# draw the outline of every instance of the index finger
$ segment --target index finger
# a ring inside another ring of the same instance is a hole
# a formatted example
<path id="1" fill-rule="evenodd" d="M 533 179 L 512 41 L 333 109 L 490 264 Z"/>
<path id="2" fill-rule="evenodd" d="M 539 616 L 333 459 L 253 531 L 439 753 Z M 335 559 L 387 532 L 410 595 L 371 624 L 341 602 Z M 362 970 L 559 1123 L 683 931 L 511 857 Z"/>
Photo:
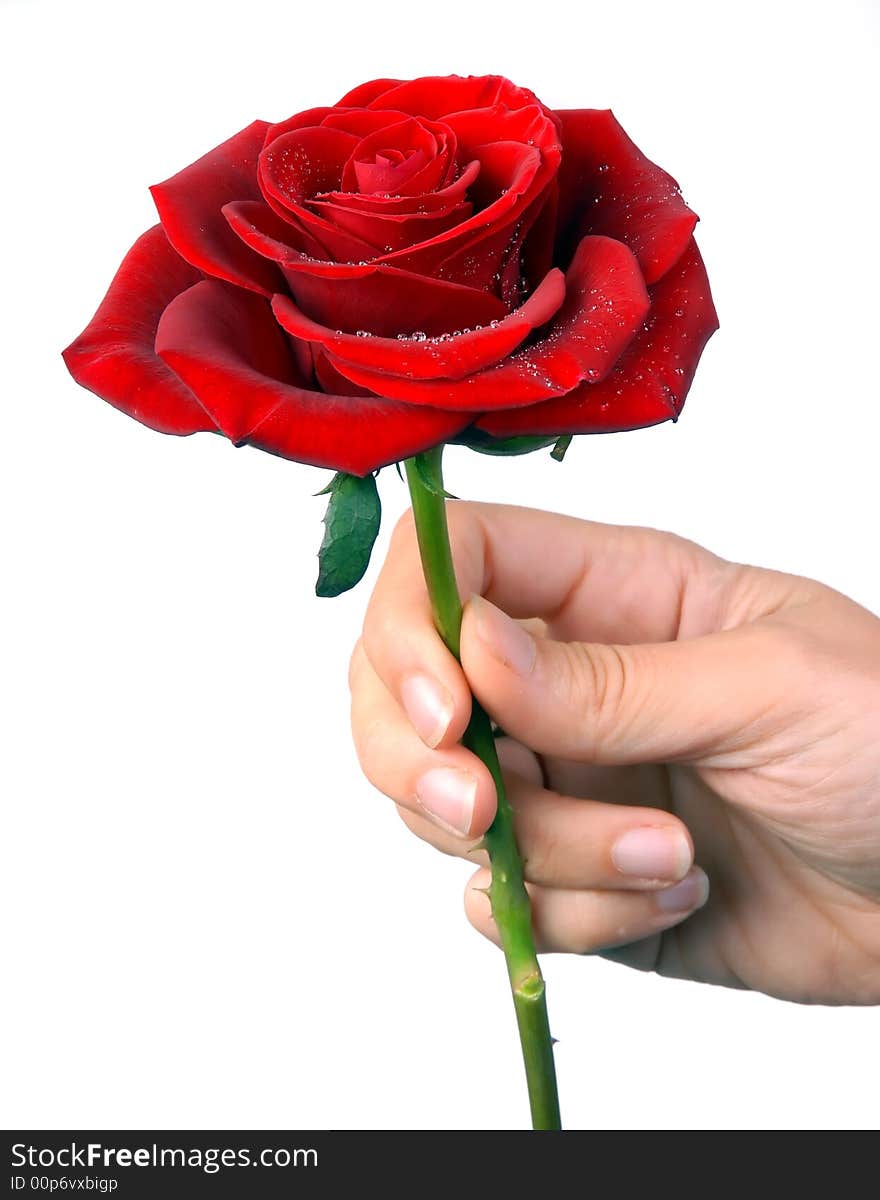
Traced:
<path id="1" fill-rule="evenodd" d="M 446 505 L 458 590 L 464 602 L 474 593 L 484 596 L 516 618 L 544 618 L 556 638 L 617 642 L 666 641 L 676 636 L 686 582 L 701 563 L 720 565 L 720 560 L 681 538 L 648 529 L 603 525 L 534 509 L 456 501 Z M 363 646 L 375 671 L 406 710 L 419 735 L 433 748 L 460 740 L 470 715 L 471 696 L 463 672 L 435 631 L 411 512 L 399 522 L 365 616 Z"/>

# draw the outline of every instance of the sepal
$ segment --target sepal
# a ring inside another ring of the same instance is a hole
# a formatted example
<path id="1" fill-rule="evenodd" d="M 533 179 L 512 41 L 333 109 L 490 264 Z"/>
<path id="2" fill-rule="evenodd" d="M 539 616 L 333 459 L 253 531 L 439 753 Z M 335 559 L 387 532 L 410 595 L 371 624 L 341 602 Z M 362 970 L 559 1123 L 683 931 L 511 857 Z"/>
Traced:
<path id="1" fill-rule="evenodd" d="M 319 572 L 315 587 L 316 595 L 320 597 L 335 597 L 356 586 L 366 571 L 381 522 L 381 506 L 375 476 L 371 473 L 362 477 L 339 471 L 318 495 L 329 493 L 330 498 L 324 519 L 325 531 L 319 551 Z"/>

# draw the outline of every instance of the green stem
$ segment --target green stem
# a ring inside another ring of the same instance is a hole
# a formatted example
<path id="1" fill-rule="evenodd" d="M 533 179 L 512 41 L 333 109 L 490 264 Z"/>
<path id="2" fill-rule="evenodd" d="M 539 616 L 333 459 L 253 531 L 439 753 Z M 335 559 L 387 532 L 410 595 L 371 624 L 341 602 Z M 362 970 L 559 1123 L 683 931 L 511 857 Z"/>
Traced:
<path id="1" fill-rule="evenodd" d="M 488 896 L 507 962 L 526 1073 L 534 1129 L 561 1129 L 552 1045 L 546 1006 L 545 986 L 534 948 L 530 904 L 523 880 L 523 866 L 514 835 L 512 812 L 505 791 L 490 719 L 474 698 L 471 718 L 462 742 L 487 765 L 497 791 L 497 814 L 483 841 L 493 870 Z M 452 653 L 459 659 L 462 609 L 454 572 L 447 525 L 441 466 L 442 445 L 405 462 L 423 568 L 437 630 Z"/>

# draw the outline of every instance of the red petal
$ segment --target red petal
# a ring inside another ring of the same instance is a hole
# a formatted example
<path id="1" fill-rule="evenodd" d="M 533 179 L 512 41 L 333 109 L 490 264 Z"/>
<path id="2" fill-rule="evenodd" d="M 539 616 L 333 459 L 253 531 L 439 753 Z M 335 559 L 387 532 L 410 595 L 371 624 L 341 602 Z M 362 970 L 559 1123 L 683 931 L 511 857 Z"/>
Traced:
<path id="1" fill-rule="evenodd" d="M 151 188 L 158 212 L 169 241 L 182 257 L 205 273 L 267 295 L 277 291 L 279 283 L 277 269 L 244 246 L 231 232 L 221 213 L 222 206 L 231 201 L 258 199 L 260 195 L 257 179 L 257 161 L 268 124 L 257 121 L 166 181 Z"/>
<path id="2" fill-rule="evenodd" d="M 620 359 L 617 369 L 601 383 L 583 385 L 568 395 L 525 409 L 494 413 L 479 420 L 477 426 L 496 437 L 528 434 L 594 433 L 636 429 L 679 416 L 705 344 L 718 326 L 707 275 L 697 246 L 693 241 L 676 266 L 650 289 L 651 307 L 648 322 Z"/>
<path id="3" fill-rule="evenodd" d="M 478 209 L 470 218 L 424 243 L 383 255 L 380 261 L 426 275 L 433 275 L 479 289 L 500 291 L 500 278 L 505 264 L 518 249 L 532 201 L 548 186 L 556 164 L 542 157 L 534 148 L 514 143 L 498 143 L 480 149 L 481 172 L 471 192 Z"/>
<path id="4" fill-rule="evenodd" d="M 506 213 L 518 198 L 529 193 L 539 174 L 542 163 L 542 154 L 535 147 L 515 141 L 500 141 L 471 150 L 480 163 L 480 174 L 470 192 L 470 196 L 480 209 L 472 224 L 488 225 Z"/>
<path id="5" fill-rule="evenodd" d="M 376 254 L 393 251 L 425 242 L 467 219 L 471 213 L 471 204 L 462 204 L 439 213 L 383 214 L 351 210 L 347 206 L 313 201 L 310 207 L 321 216 L 346 232 L 373 246 Z"/>
<path id="6" fill-rule="evenodd" d="M 318 193 L 335 190 L 339 187 L 345 165 L 358 143 L 357 137 L 342 131 L 321 126 L 312 126 L 291 131 L 269 142 L 259 156 L 258 170 L 260 186 L 267 200 L 274 199 L 285 209 L 296 211 L 305 202 Z M 234 199 L 249 199 L 241 196 Z"/>
<path id="7" fill-rule="evenodd" d="M 340 108 L 331 110 L 320 122 L 330 128 L 336 128 L 355 135 L 360 139 L 365 137 L 377 129 L 383 128 L 396 121 L 406 121 L 411 115 L 401 112 L 394 113 L 357 108 Z"/>
<path id="8" fill-rule="evenodd" d="M 606 238 L 590 237 L 582 240 L 566 276 L 566 302 L 541 339 L 497 365 L 458 381 L 441 380 L 429 381 L 393 377 L 337 361 L 339 371 L 354 382 L 377 393 L 413 404 L 476 411 L 504 409 L 533 404 L 569 392 L 586 378 L 598 380 L 608 374 L 648 313 L 650 302 L 636 259 L 622 243 Z"/>
<path id="9" fill-rule="evenodd" d="M 479 174 L 481 164 L 476 160 L 467 163 L 453 182 L 436 191 L 413 196 L 366 196 L 355 193 L 333 192 L 317 196 L 316 200 L 345 206 L 348 210 L 385 215 L 394 215 L 448 211 L 460 204 L 465 198 L 465 194 Z"/>
<path id="10" fill-rule="evenodd" d="M 399 152 L 395 152 L 394 156 L 378 154 L 373 162 L 352 160 L 352 166 L 354 177 L 350 191 L 368 195 L 377 194 L 400 194 L 404 185 L 412 175 L 421 172 L 428 161 L 424 151 L 416 150 L 406 156 L 398 157 Z"/>
<path id="11" fill-rule="evenodd" d="M 502 291 L 502 276 L 506 264 L 513 259 L 517 277 L 520 245 L 540 210 L 539 199 L 553 186 L 559 160 L 558 146 L 541 149 L 515 141 L 494 143 L 468 150 L 468 154 L 476 154 L 481 165 L 480 173 L 469 193 L 477 208 L 473 216 L 445 233 L 424 244 L 383 256 L 382 260 L 423 274 L 433 274 L 475 287 Z"/>
<path id="12" fill-rule="evenodd" d="M 322 244 L 306 229 L 294 226 L 291 221 L 279 215 L 261 199 L 257 201 L 234 202 L 224 206 L 221 213 L 237 236 L 257 253 L 278 263 L 284 255 L 301 254 L 320 259 L 326 258 L 327 254 Z"/>
<path id="13" fill-rule="evenodd" d="M 340 263 L 312 258 L 279 241 L 262 204 L 226 205 L 225 215 L 240 237 L 256 250 L 277 261 L 282 268 L 298 306 L 314 320 L 331 328 L 352 332 L 363 328 L 379 336 L 395 337 L 403 324 L 433 336 L 467 326 L 486 325 L 505 316 L 507 310 L 497 297 L 485 291 L 405 271 L 376 262 Z"/>
<path id="14" fill-rule="evenodd" d="M 433 119 L 441 119 L 448 114 L 467 110 L 502 105 L 513 110 L 539 103 L 533 93 L 517 86 L 502 76 L 474 76 L 462 77 L 453 75 L 442 77 L 423 77 L 395 84 L 390 80 L 375 81 L 351 92 L 340 102 L 353 106 L 360 105 L 373 108 L 392 108 Z"/>
<path id="15" fill-rule="evenodd" d="M 62 354 L 73 379 L 115 407 L 159 432 L 182 435 L 214 429 L 215 425 L 187 387 L 154 353 L 155 332 L 164 309 L 176 297 L 203 277 L 172 249 L 160 225 L 155 226 L 139 238 L 123 261 L 105 297 L 87 328 Z"/>
<path id="16" fill-rule="evenodd" d="M 327 117 L 335 114 L 336 108 L 324 106 L 306 110 L 294 115 L 282 122 L 270 125 L 266 131 L 264 147 L 285 134 L 298 129 L 321 125 Z"/>
<path id="17" fill-rule="evenodd" d="M 275 213 L 284 218 L 304 236 L 313 240 L 327 257 L 340 261 L 359 261 L 375 257 L 376 248 L 330 223 L 306 207 L 306 203 L 314 194 L 335 189 L 340 185 L 343 168 L 357 142 L 356 138 L 341 131 L 318 126 L 291 131 L 266 146 L 259 158 L 259 180 L 263 195 Z"/>
<path id="18" fill-rule="evenodd" d="M 523 239 L 521 262 L 522 273 L 526 287 L 534 287 L 547 271 L 552 263 L 557 226 L 558 212 L 558 185 L 555 179 L 551 186 L 533 202 L 536 207 L 536 213 L 533 220 L 526 219 L 522 224 L 527 227 Z"/>
<path id="19" fill-rule="evenodd" d="M 315 320 L 334 329 L 353 332 L 363 328 L 378 336 L 395 337 L 402 324 L 433 336 L 468 326 L 487 325 L 506 316 L 506 308 L 494 294 L 459 284 L 416 274 L 380 264 L 365 267 L 305 262 L 288 264 L 285 271 L 290 289 L 299 307 Z"/>
<path id="20" fill-rule="evenodd" d="M 452 113 L 443 120 L 456 134 L 462 156 L 467 157 L 499 142 L 510 142 L 532 147 L 543 153 L 559 151 L 559 132 L 551 115 L 533 97 L 531 102 L 521 107 L 513 108 L 500 105 Z"/>
<path id="21" fill-rule="evenodd" d="M 408 180 L 436 158 L 438 150 L 437 136 L 428 123 L 419 121 L 411 117 L 405 117 L 399 121 L 391 120 L 365 136 L 357 143 L 345 165 L 342 177 L 342 190 L 371 195 L 378 192 L 399 192 Z M 376 164 L 376 157 L 382 150 L 402 150 L 404 159 L 396 164 Z"/>
<path id="22" fill-rule="evenodd" d="M 569 228 L 572 242 L 589 233 L 614 237 L 626 243 L 637 256 L 648 285 L 657 281 L 675 263 L 687 247 L 698 218 L 684 203 L 676 180 L 648 159 L 632 142 L 609 110 L 573 110 L 556 113 L 562 123 L 563 156 L 560 172 L 560 230 Z"/>
<path id="23" fill-rule="evenodd" d="M 552 207 L 552 196 L 541 192 L 519 215 L 501 222 L 490 231 L 481 231 L 467 239 L 456 237 L 452 242 L 453 250 L 440 260 L 434 269 L 441 277 L 466 283 L 470 286 L 491 291 L 500 296 L 508 310 L 516 309 L 524 295 L 544 277 L 552 264 L 552 246 L 545 237 L 537 255 L 526 258 L 525 250 L 538 216 L 548 204 Z M 535 271 L 542 260 L 543 271 Z M 556 190 L 554 180 L 548 191 Z M 550 238 L 555 237 L 555 225 Z"/>
<path id="24" fill-rule="evenodd" d="M 394 195 L 419 197 L 432 194 L 438 190 L 445 188 L 455 178 L 457 144 L 454 136 L 448 128 L 439 126 L 437 136 L 437 151 L 433 158 L 428 159 L 421 169 L 396 182 L 394 186 L 386 189 L 390 198 Z"/>
<path id="25" fill-rule="evenodd" d="M 365 389 L 360 388 L 343 377 L 335 368 L 324 351 L 316 348 L 313 363 L 314 373 L 322 390 L 327 393 L 342 395 L 368 397 L 375 400 L 374 394 Z M 306 342 L 293 343 L 299 345 L 311 354 L 313 348 Z"/>
<path id="26" fill-rule="evenodd" d="M 534 329 L 548 321 L 559 308 L 565 297 L 564 276 L 557 270 L 552 270 L 521 308 L 499 321 L 478 329 L 433 338 L 421 337 L 391 338 L 354 336 L 333 331 L 310 320 L 287 297 L 279 295 L 273 301 L 273 310 L 281 325 L 296 337 L 323 346 L 330 354 L 330 360 L 338 369 L 340 361 L 393 375 L 422 379 L 450 378 L 458 379 L 488 366 L 511 353 Z"/>
<path id="27" fill-rule="evenodd" d="M 380 78 L 360 85 L 353 89 L 340 99 L 336 107 L 365 107 L 378 97 L 400 84 L 401 80 Z"/>
<path id="28" fill-rule="evenodd" d="M 461 430 L 466 422 L 460 414 L 415 408 L 380 399 L 332 395 L 302 387 L 296 379 L 285 340 L 266 302 L 258 297 L 210 280 L 190 288 L 167 308 L 157 335 L 157 348 L 162 357 L 195 392 L 207 410 L 216 415 L 221 430 L 239 444 L 248 444 L 292 460 L 362 474 L 440 443 Z"/>

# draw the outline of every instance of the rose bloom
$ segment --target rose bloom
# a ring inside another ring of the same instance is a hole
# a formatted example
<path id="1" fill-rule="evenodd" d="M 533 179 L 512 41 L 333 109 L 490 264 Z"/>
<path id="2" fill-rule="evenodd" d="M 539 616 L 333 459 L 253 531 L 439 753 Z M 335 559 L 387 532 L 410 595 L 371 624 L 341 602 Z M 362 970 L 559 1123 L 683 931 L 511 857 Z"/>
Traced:
<path id="1" fill-rule="evenodd" d="M 211 431 L 287 458 L 362 475 L 446 441 L 606 432 L 645 427 L 679 415 L 705 343 L 718 325 L 708 281 L 693 235 L 696 220 L 672 178 L 642 155 L 608 110 L 550 111 L 530 92 L 499 76 L 376 80 L 356 88 L 331 107 L 311 109 L 274 126 L 259 120 L 152 190 L 161 222 L 139 238 L 124 260 L 92 322 L 64 354 L 73 378 L 121 410 L 162 433 Z"/>

